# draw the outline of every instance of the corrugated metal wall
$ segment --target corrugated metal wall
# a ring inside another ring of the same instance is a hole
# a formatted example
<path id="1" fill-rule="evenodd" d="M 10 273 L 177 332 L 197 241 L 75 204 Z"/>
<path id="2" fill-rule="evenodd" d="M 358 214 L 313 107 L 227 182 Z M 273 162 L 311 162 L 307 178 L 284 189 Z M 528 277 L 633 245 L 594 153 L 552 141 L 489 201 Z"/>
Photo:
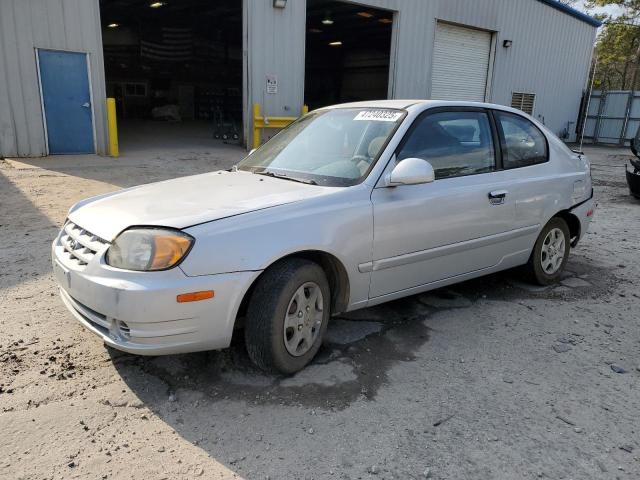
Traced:
<path id="1" fill-rule="evenodd" d="M 596 28 L 537 1 L 519 0 L 508 2 L 502 11 L 491 101 L 502 104 L 509 104 L 513 90 L 536 94 L 534 115 L 558 134 L 568 127 L 570 141 L 575 140 L 575 123 L 578 117 L 582 93 L 587 86 Z M 509 49 L 502 48 L 502 39 L 513 39 L 513 46 Z"/>
<path id="2" fill-rule="evenodd" d="M 263 112 L 270 116 L 299 116 L 303 103 L 305 60 L 306 0 L 290 0 L 284 9 L 273 8 L 273 0 L 245 0 L 245 54 L 247 54 L 247 103 L 245 109 L 245 132 L 252 132 L 249 128 L 253 103 L 258 103 L 263 107 Z M 276 75 L 278 82 L 278 94 L 266 94 L 266 75 Z M 247 143 L 251 145 L 251 138 Z"/>
<path id="3" fill-rule="evenodd" d="M 104 66 L 98 0 L 0 0 L 0 156 L 41 156 L 46 154 L 45 138 L 36 65 L 36 48 L 85 52 L 89 54 L 90 63 L 97 149 L 102 154 L 106 152 L 105 95 Z"/>
<path id="4" fill-rule="evenodd" d="M 535 116 L 540 118 L 554 131 L 559 133 L 576 120 L 582 91 L 586 83 L 596 28 L 535 0 L 360 0 L 356 3 L 393 10 L 395 17 L 390 94 L 391 98 L 430 98 L 432 58 L 436 21 L 441 20 L 496 32 L 496 47 L 489 101 L 508 105 L 513 91 L 536 93 Z M 0 156 L 38 156 L 46 153 L 35 57 L 35 47 L 89 52 L 90 57 L 98 153 L 106 153 L 104 70 L 98 0 L 0 0 Z M 273 0 L 242 0 L 244 7 L 244 43 L 245 71 L 244 79 L 245 131 L 250 133 L 251 105 L 259 102 L 268 116 L 297 116 L 304 102 L 306 0 L 289 0 L 285 9 L 273 9 Z M 267 94 L 265 86 L 267 74 L 278 76 L 278 94 Z M 504 39 L 513 40 L 513 46 L 507 50 L 501 46 Z"/>
<path id="5" fill-rule="evenodd" d="M 396 98 L 429 98 L 431 89 L 432 56 L 436 22 L 441 20 L 496 32 L 496 42 L 494 64 L 489 101 L 510 105 L 512 92 L 536 93 L 535 116 L 543 120 L 553 131 L 560 133 L 577 119 L 582 92 L 586 85 L 596 28 L 582 21 L 535 0 L 358 0 L 357 4 L 364 4 L 395 11 L 394 70 L 391 74 L 391 97 Z M 248 41 L 248 105 L 255 101 L 264 104 L 269 115 L 290 115 L 299 110 L 304 98 L 305 0 L 289 0 L 285 10 L 273 9 L 271 0 L 245 0 L 249 8 L 249 17 L 246 25 Z M 278 75 L 281 85 L 278 95 L 265 95 L 265 77 L 268 73 Z M 505 39 L 513 40 L 513 46 L 507 49 L 501 46 Z M 571 141 L 575 138 L 575 124 L 570 127 Z"/>

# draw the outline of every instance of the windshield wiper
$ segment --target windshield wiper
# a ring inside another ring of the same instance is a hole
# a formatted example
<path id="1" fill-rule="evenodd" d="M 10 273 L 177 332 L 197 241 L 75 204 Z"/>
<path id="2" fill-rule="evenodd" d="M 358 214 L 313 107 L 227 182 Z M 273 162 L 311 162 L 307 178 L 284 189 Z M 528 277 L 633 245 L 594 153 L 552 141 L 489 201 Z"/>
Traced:
<path id="1" fill-rule="evenodd" d="M 252 172 L 258 175 L 262 175 L 269 176 L 275 178 L 287 180 L 305 184 L 314 185 L 318 185 L 316 181 L 297 178 L 288 176 L 284 174 L 278 174 L 274 172 L 268 171 L 261 171 L 259 172 Z"/>

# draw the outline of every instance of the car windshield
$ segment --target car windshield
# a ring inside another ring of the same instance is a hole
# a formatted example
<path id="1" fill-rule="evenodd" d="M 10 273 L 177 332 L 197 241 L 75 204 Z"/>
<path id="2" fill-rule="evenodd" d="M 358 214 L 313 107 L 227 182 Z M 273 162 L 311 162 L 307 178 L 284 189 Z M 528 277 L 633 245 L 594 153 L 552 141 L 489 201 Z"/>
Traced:
<path id="1" fill-rule="evenodd" d="M 350 186 L 359 183 L 367 176 L 385 145 L 407 113 L 403 110 L 366 108 L 339 108 L 313 112 L 305 116 L 283 130 L 238 164 L 238 169 L 285 179 L 327 186 Z"/>

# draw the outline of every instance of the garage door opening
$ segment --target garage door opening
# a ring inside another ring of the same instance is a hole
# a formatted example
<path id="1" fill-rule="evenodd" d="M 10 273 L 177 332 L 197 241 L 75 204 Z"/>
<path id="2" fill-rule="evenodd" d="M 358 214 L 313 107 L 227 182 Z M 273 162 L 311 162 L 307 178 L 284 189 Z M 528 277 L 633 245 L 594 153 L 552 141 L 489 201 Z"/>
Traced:
<path id="1" fill-rule="evenodd" d="M 242 2 L 235 0 L 189 0 L 172 2 L 129 0 L 100 0 L 107 95 L 116 99 L 121 151 L 125 154 L 130 151 L 161 149 L 187 149 L 195 151 L 226 143 L 242 143 Z"/>
<path id="2" fill-rule="evenodd" d="M 305 101 L 312 109 L 337 103 L 388 98 L 393 18 L 393 12 L 350 3 L 328 0 L 307 0 L 307 18 L 305 70 Z"/>

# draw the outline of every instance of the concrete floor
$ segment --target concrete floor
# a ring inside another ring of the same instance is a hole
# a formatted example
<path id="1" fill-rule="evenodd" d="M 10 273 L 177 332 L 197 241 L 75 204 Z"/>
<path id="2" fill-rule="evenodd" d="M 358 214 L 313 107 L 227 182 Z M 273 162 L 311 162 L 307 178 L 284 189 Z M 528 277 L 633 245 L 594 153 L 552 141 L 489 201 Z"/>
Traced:
<path id="1" fill-rule="evenodd" d="M 220 145 L 168 149 L 166 144 L 153 152 L 129 153 L 122 158 L 68 157 L 0 162 L 0 460 L 0 478 L 19 479 L 121 478 L 125 479 L 234 478 L 261 479 L 509 479 L 640 479 L 640 329 L 638 325 L 640 202 L 629 197 L 623 174 L 628 150 L 589 149 L 599 207 L 591 230 L 571 256 L 562 284 L 542 289 L 525 283 L 517 271 L 506 272 L 332 319 L 325 346 L 311 366 L 291 379 L 265 375 L 251 367 L 240 340 L 226 351 L 153 358 L 136 357 L 107 349 L 74 321 L 58 299 L 50 268 L 49 247 L 72 203 L 88 196 L 133 185 L 228 167 L 244 155 L 241 149 Z"/>
<path id="2" fill-rule="evenodd" d="M 8 160 L 14 166 L 18 168 L 38 167 L 51 169 L 62 168 L 83 169 L 87 168 L 120 166 L 125 168 L 143 165 L 203 161 L 212 165 L 233 163 L 246 155 L 246 149 L 234 142 L 227 143 L 213 137 L 213 125 L 208 122 L 195 121 L 174 123 L 159 121 L 126 120 L 118 123 L 120 156 L 116 158 L 94 155 L 56 155 L 39 158 L 17 158 Z"/>
<path id="3" fill-rule="evenodd" d="M 215 128 L 212 122 L 198 121 L 167 122 L 163 121 L 137 120 L 121 120 L 118 127 L 120 148 L 124 157 L 133 156 L 155 154 L 169 151 L 174 152 L 182 151 L 197 152 L 205 152 L 225 146 L 222 140 L 213 138 Z M 238 146 L 236 142 L 229 142 L 229 147 Z"/>

